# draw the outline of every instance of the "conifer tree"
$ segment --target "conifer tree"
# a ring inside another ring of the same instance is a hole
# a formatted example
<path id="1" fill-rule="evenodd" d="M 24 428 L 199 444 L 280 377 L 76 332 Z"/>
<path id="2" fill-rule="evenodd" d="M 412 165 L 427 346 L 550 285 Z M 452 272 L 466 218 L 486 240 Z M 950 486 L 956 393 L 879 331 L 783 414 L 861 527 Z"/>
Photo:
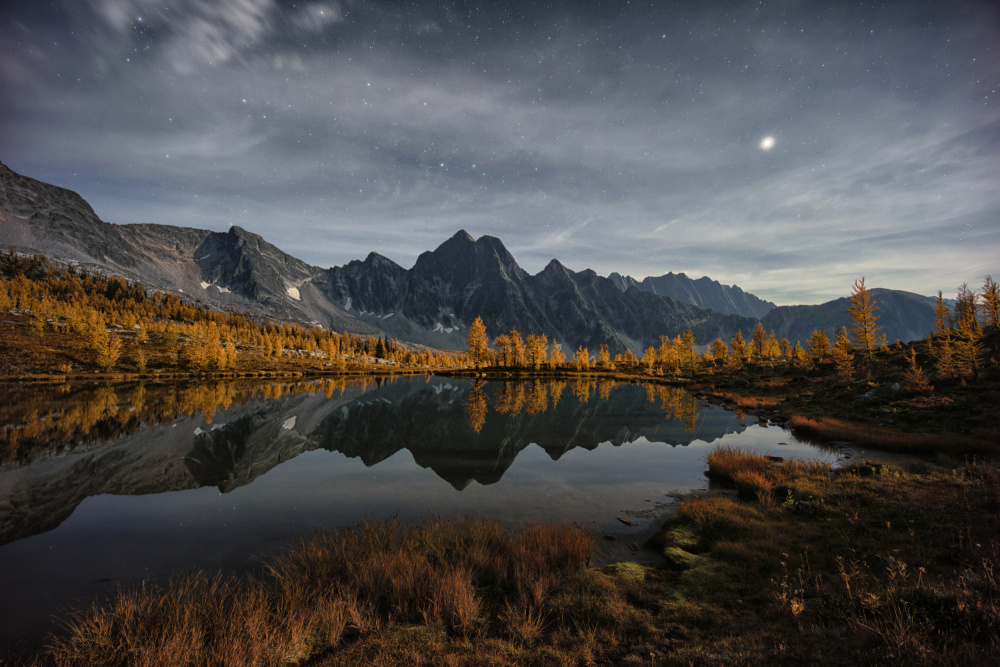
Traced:
<path id="1" fill-rule="evenodd" d="M 553 339 L 551 346 L 551 351 L 549 355 L 549 363 L 552 368 L 557 368 L 566 363 L 566 357 L 557 341 Z"/>
<path id="2" fill-rule="evenodd" d="M 794 366 L 802 370 L 809 370 L 813 365 L 813 360 L 812 358 L 801 345 L 798 340 L 793 348 L 791 357 Z"/>
<path id="3" fill-rule="evenodd" d="M 548 342 L 546 335 L 537 335 L 531 334 L 525 340 L 525 353 L 527 364 L 536 370 L 540 369 L 542 365 L 546 363 Z"/>
<path id="4" fill-rule="evenodd" d="M 521 335 L 517 330 L 512 328 L 509 335 L 511 348 L 511 366 L 520 367 L 525 366 L 525 349 L 524 342 Z"/>
<path id="5" fill-rule="evenodd" d="M 684 334 L 678 351 L 680 364 L 685 372 L 692 372 L 696 370 L 698 359 L 698 354 L 695 336 L 691 330 L 687 330 Z"/>
<path id="6" fill-rule="evenodd" d="M 946 332 L 943 337 L 937 340 L 930 348 L 931 355 L 934 359 L 938 378 L 945 379 L 955 377 L 959 374 L 955 359 L 955 352 L 952 337 L 950 332 Z"/>
<path id="7" fill-rule="evenodd" d="M 836 370 L 836 374 L 839 381 L 845 384 L 850 382 L 853 378 L 854 369 L 853 362 L 854 356 L 851 351 L 852 347 L 851 341 L 846 334 L 838 328 L 838 334 L 832 350 L 832 357 Z"/>
<path id="8" fill-rule="evenodd" d="M 607 370 L 614 368 L 609 350 L 607 344 L 601 344 L 599 349 L 597 362 L 599 368 Z"/>
<path id="9" fill-rule="evenodd" d="M 506 367 L 512 366 L 514 357 L 513 350 L 513 342 L 508 334 L 502 334 L 497 336 L 494 342 L 496 348 L 498 365 Z"/>
<path id="10" fill-rule="evenodd" d="M 918 366 L 916 360 L 916 349 L 911 347 L 908 362 L 908 367 L 903 376 L 904 386 L 910 391 L 922 393 L 926 393 L 932 391 L 933 387 L 928 380 L 923 371 L 923 368 Z"/>
<path id="11" fill-rule="evenodd" d="M 752 360 L 759 362 L 765 357 L 767 344 L 767 333 L 762 323 L 758 321 L 753 331 L 750 343 L 751 351 Z"/>
<path id="12" fill-rule="evenodd" d="M 957 330 L 965 328 L 965 329 L 978 328 L 977 307 L 977 296 L 975 292 L 968 287 L 967 283 L 963 283 L 958 289 L 952 320 L 952 328 Z"/>
<path id="13" fill-rule="evenodd" d="M 982 314 L 982 322 L 984 327 L 1000 328 L 1000 286 L 992 280 L 991 276 L 987 275 L 985 280 L 982 292 L 982 302 L 980 306 Z"/>
<path id="14" fill-rule="evenodd" d="M 830 353 L 830 343 L 824 328 L 821 327 L 813 332 L 808 342 L 809 354 L 813 360 L 819 362 L 826 358 Z"/>
<path id="15" fill-rule="evenodd" d="M 748 356 L 750 349 L 746 343 L 741 331 L 737 331 L 730 343 L 730 356 L 729 354 L 730 365 L 734 368 L 740 368 Z"/>
<path id="16" fill-rule="evenodd" d="M 942 291 L 939 290 L 938 297 L 934 312 L 935 321 L 933 334 L 943 334 L 950 330 L 950 315 L 946 304 L 943 298 Z"/>
<path id="17" fill-rule="evenodd" d="M 728 361 L 729 351 L 728 347 L 724 340 L 718 337 L 713 340 L 710 347 L 712 360 L 717 363 L 724 364 Z"/>
<path id="18" fill-rule="evenodd" d="M 471 325 L 467 337 L 467 353 L 471 363 L 477 369 L 485 366 L 488 358 L 488 341 L 486 329 L 481 317 L 477 316 Z"/>
<path id="19" fill-rule="evenodd" d="M 982 352 L 982 331 L 979 326 L 978 315 L 977 297 L 976 293 L 968 288 L 967 284 L 963 283 L 959 288 L 954 313 L 953 323 L 954 331 L 954 358 L 959 375 L 965 377 L 978 375 Z"/>
<path id="20" fill-rule="evenodd" d="M 120 357 L 121 351 L 121 340 L 116 336 L 108 336 L 106 335 L 97 350 L 97 365 L 102 369 L 106 371 L 111 370 L 117 363 Z"/>
<path id="21" fill-rule="evenodd" d="M 875 349 L 879 341 L 879 333 L 882 329 L 877 324 L 877 306 L 865 284 L 865 280 L 863 276 L 854 282 L 853 292 L 850 298 L 847 313 L 849 318 L 848 331 L 856 346 L 864 355 L 866 363 L 870 364 L 873 358 Z"/>
<path id="22" fill-rule="evenodd" d="M 651 372 L 658 358 L 657 349 L 651 346 L 646 349 L 643 356 L 642 363 L 646 366 L 647 370 Z"/>

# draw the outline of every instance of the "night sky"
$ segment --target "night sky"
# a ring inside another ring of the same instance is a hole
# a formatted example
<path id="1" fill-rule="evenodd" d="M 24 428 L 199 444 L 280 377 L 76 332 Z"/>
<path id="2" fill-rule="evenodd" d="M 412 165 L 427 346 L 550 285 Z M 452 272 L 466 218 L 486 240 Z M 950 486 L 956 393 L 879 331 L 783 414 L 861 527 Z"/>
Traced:
<path id="1" fill-rule="evenodd" d="M 1000 278 L 1000 14 L 992 2 L 648 2 L 484 3 L 243 0 L 0 0 L 0 160 L 19 173 L 78 191 L 107 222 L 172 224 L 224 231 L 235 224 L 257 233 L 292 255 L 324 268 L 378 252 L 406 267 L 461 229 L 500 237 L 525 269 L 536 274 L 554 256 L 572 269 L 646 276 L 674 271 L 721 280 L 779 303 L 816 303 L 848 294 L 854 279 L 865 274 L 868 285 L 951 296 L 962 281 L 978 287 L 987 273 Z"/>

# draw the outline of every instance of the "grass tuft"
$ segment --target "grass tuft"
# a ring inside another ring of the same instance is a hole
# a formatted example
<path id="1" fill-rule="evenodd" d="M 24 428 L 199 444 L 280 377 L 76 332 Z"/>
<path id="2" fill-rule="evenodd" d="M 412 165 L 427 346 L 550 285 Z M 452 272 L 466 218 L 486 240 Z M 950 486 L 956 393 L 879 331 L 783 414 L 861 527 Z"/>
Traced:
<path id="1" fill-rule="evenodd" d="M 577 527 L 541 525 L 510 532 L 487 520 L 468 518 L 452 521 L 433 521 L 403 529 L 397 522 L 367 522 L 351 530 L 314 536 L 269 564 L 266 576 L 243 579 L 196 576 L 180 579 L 163 586 L 147 585 L 119 591 L 107 605 L 96 605 L 72 615 L 61 634 L 49 640 L 44 657 L 55 665 L 288 665 L 310 661 L 348 641 L 395 632 L 395 628 L 411 626 L 441 627 L 451 636 L 469 639 L 488 629 L 492 619 L 500 619 L 508 635 L 529 646 L 543 633 L 547 617 L 545 606 L 560 576 L 586 567 L 593 548 L 593 537 Z"/>
<path id="2" fill-rule="evenodd" d="M 717 447 L 707 454 L 707 460 L 709 468 L 708 474 L 712 477 L 723 480 L 734 481 L 734 475 L 741 473 L 754 473 L 763 474 L 771 465 L 771 461 L 766 455 L 725 445 Z"/>

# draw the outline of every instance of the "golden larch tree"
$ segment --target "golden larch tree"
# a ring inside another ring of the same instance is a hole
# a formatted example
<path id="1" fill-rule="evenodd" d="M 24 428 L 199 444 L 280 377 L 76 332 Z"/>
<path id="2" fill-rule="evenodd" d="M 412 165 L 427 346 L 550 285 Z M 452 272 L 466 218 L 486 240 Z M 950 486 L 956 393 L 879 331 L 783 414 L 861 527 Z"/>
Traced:
<path id="1" fill-rule="evenodd" d="M 877 305 L 866 285 L 864 275 L 853 283 L 854 284 L 847 311 L 849 321 L 847 329 L 849 334 L 855 345 L 864 355 L 866 362 L 871 362 L 876 348 L 879 342 L 879 333 L 882 328 L 877 325 Z"/>
<path id="2" fill-rule="evenodd" d="M 470 326 L 469 332 L 467 336 L 467 353 L 471 363 L 476 369 L 481 368 L 486 365 L 489 353 L 488 346 L 488 339 L 485 325 L 482 320 L 478 315 Z"/>
<path id="3" fill-rule="evenodd" d="M 982 292 L 982 303 L 979 305 L 982 313 L 982 322 L 984 327 L 1000 328 L 1000 286 L 988 275 L 985 280 Z"/>

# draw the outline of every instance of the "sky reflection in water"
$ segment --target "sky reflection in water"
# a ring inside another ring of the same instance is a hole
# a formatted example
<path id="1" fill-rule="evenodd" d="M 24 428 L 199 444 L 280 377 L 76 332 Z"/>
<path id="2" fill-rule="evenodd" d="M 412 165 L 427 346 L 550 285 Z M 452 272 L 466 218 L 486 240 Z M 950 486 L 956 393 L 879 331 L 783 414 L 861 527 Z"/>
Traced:
<path id="1" fill-rule="evenodd" d="M 139 429 L 119 440 L 0 469 L 5 544 L 0 547 L 0 582 L 7 600 L 0 615 L 3 643 L 37 631 L 56 606 L 82 603 L 111 591 L 117 584 L 197 570 L 240 570 L 315 530 L 341 528 L 366 519 L 416 519 L 479 513 L 513 526 L 527 522 L 570 521 L 626 542 L 646 525 L 661 520 L 671 494 L 706 487 L 705 453 L 720 443 L 762 450 L 770 454 L 835 460 L 835 455 L 795 441 L 781 429 L 742 424 L 735 414 L 697 402 L 679 389 L 648 389 L 636 385 L 563 387 L 553 408 L 553 387 L 546 387 L 545 411 L 517 399 L 519 388 L 442 378 L 417 378 L 324 391 L 285 391 L 280 398 L 255 397 L 215 412 L 210 424 L 203 414 L 183 415 L 151 429 Z M 485 398 L 490 409 L 470 422 L 470 403 Z M 541 395 L 541 387 L 526 385 L 524 396 Z M 630 516 L 636 525 L 626 527 L 616 516 Z M 32 514 L 32 504 L 51 515 Z"/>

